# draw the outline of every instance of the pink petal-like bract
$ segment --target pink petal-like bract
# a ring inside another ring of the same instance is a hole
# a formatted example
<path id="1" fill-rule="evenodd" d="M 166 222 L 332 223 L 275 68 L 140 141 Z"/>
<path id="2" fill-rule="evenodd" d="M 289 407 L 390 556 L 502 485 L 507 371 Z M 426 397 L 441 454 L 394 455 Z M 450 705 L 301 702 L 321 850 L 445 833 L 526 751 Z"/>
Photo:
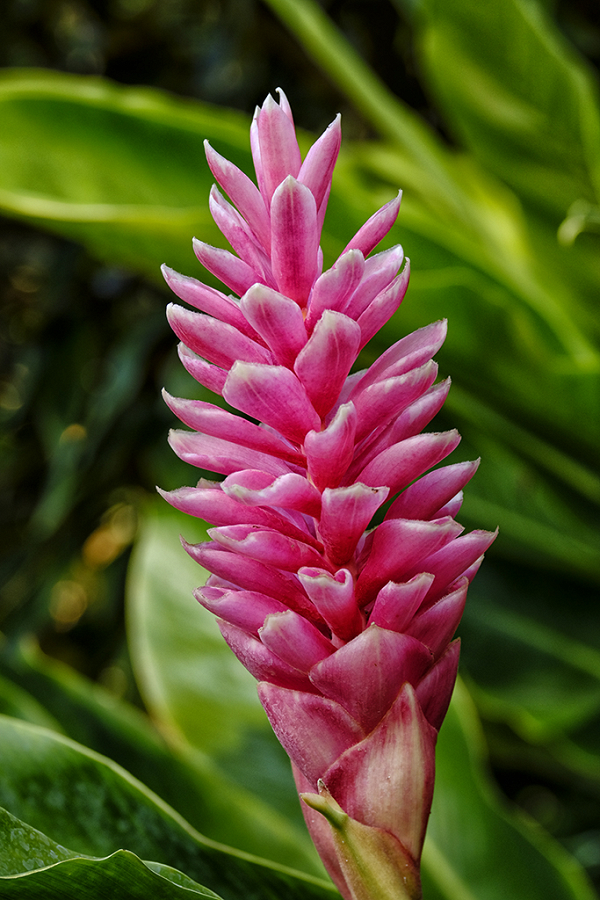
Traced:
<path id="1" fill-rule="evenodd" d="M 345 900 L 417 900 L 420 896 L 419 866 L 433 790 L 435 743 L 456 679 L 460 643 L 451 642 L 464 607 L 468 585 L 495 535 L 479 531 L 459 537 L 463 528 L 454 519 L 477 461 L 440 465 L 459 443 L 458 432 L 423 431 L 443 404 L 450 382 L 438 382 L 433 356 L 445 340 L 446 322 L 440 321 L 403 337 L 365 370 L 359 363 L 360 350 L 398 309 L 407 290 L 410 267 L 400 246 L 373 252 L 396 223 L 400 195 L 375 212 L 324 271 L 320 234 L 340 142 L 339 116 L 302 160 L 288 101 L 280 90 L 278 102 L 270 96 L 254 117 L 249 136 L 257 184 L 207 144 L 208 165 L 228 199 L 214 187 L 210 200 L 211 213 L 234 253 L 194 241 L 197 259 L 227 286 L 222 292 L 164 267 L 165 278 L 176 295 L 196 311 L 171 304 L 168 317 L 181 342 L 180 355 L 186 370 L 240 414 L 203 400 L 184 400 L 165 395 L 169 407 L 190 430 L 172 431 L 170 442 L 180 458 L 225 479 L 162 493 L 171 505 L 212 523 L 209 542 L 183 547 L 213 575 L 196 598 L 217 617 L 222 634 L 234 653 L 259 682 L 259 696 L 276 734 L 291 759 L 308 827 L 326 866 Z"/>

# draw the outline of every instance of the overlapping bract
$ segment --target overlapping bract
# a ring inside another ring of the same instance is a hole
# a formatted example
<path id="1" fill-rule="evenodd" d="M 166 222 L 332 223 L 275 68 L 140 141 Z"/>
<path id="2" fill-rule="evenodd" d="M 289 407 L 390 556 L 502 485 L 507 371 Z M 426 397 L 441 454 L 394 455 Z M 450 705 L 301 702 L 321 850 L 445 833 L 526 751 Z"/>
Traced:
<path id="1" fill-rule="evenodd" d="M 397 218 L 399 196 L 368 219 L 331 268 L 323 273 L 320 234 L 341 137 L 339 116 L 301 160 L 288 101 L 281 92 L 279 104 L 269 96 L 251 124 L 251 145 L 258 185 L 207 145 L 208 164 L 231 203 L 214 187 L 209 201 L 213 217 L 237 255 L 194 241 L 196 257 L 240 299 L 164 268 L 171 290 L 199 312 L 171 304 L 168 313 L 186 370 L 250 419 L 204 402 L 165 397 L 173 412 L 192 430 L 173 431 L 170 445 L 184 461 L 226 477 L 163 494 L 173 506 L 214 523 L 208 543 L 184 546 L 193 558 L 213 573 L 196 598 L 217 616 L 226 642 L 259 682 L 259 695 L 276 734 L 292 760 L 299 792 L 330 795 L 339 807 L 389 847 L 417 873 L 433 788 L 435 738 L 450 700 L 458 662 L 458 643 L 450 643 L 463 610 L 468 585 L 494 535 L 477 531 L 464 535 L 454 518 L 461 505 L 462 489 L 478 467 L 472 462 L 434 469 L 460 442 L 457 432 L 421 432 L 442 406 L 450 383 L 437 383 L 433 357 L 445 338 L 445 322 L 437 322 L 399 340 L 366 370 L 350 373 L 360 351 L 399 306 L 408 286 L 409 265 L 400 246 L 371 254 Z M 306 807 L 306 818 L 316 845 L 343 895 L 354 896 L 353 874 L 341 858 L 334 831 L 320 811 Z"/>

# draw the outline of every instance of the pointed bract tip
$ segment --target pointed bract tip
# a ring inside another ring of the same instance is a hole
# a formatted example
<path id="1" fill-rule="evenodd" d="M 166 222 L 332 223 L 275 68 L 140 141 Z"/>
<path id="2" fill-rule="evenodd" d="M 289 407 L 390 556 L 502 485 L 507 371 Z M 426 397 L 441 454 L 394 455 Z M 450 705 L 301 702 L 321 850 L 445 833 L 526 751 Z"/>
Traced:
<path id="1" fill-rule="evenodd" d="M 161 273 L 168 286 L 170 286 L 171 282 L 176 280 L 181 275 L 177 271 L 165 264 L 162 264 L 160 268 L 161 268 Z"/>
<path id="2" fill-rule="evenodd" d="M 329 124 L 325 130 L 326 132 L 334 130 L 339 133 L 341 142 L 341 113 L 337 113 L 333 120 Z"/>
<path id="3" fill-rule="evenodd" d="M 177 491 L 167 491 L 163 489 L 156 485 L 155 487 L 156 492 L 167 502 L 172 506 L 175 506 L 174 497 L 181 489 L 177 489 Z"/>
<path id="4" fill-rule="evenodd" d="M 281 108 L 292 122 L 293 124 L 293 116 L 290 104 L 286 94 L 285 93 L 282 88 L 278 87 L 276 88 L 279 98 L 279 104 Z"/>

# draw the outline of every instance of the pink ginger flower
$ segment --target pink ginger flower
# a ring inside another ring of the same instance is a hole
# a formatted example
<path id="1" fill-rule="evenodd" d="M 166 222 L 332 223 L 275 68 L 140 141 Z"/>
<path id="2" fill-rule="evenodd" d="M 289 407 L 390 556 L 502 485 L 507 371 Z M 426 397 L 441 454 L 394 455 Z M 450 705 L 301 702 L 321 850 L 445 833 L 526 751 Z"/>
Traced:
<path id="1" fill-rule="evenodd" d="M 433 792 L 435 740 L 450 701 L 458 665 L 459 641 L 451 642 L 463 611 L 468 586 L 495 535 L 480 530 L 464 535 L 456 519 L 464 488 L 478 466 L 475 461 L 434 468 L 460 443 L 457 431 L 421 433 L 444 403 L 450 381 L 435 383 L 437 368 L 432 358 L 443 342 L 447 327 L 443 320 L 403 337 L 366 370 L 350 373 L 361 350 L 398 308 L 409 284 L 409 265 L 400 246 L 371 254 L 396 221 L 401 196 L 387 203 L 360 228 L 331 268 L 323 272 L 320 235 L 341 137 L 339 116 L 301 159 L 289 103 L 281 91 L 279 105 L 270 95 L 252 121 L 250 139 L 258 186 L 206 143 L 209 168 L 231 202 L 213 186 L 210 197 L 211 215 L 237 255 L 194 240 L 197 259 L 240 299 L 164 268 L 165 279 L 176 295 L 200 312 L 170 304 L 167 317 L 180 340 L 180 360 L 193 377 L 245 415 L 239 416 L 206 402 L 165 397 L 171 409 L 190 429 L 171 432 L 170 445 L 183 460 L 226 477 L 163 494 L 174 507 L 213 523 L 208 542 L 184 547 L 190 555 L 213 574 L 195 596 L 216 615 L 225 641 L 258 682 L 259 696 L 276 735 L 290 757 L 308 828 L 328 871 L 345 899 L 420 897 L 419 864 Z"/>

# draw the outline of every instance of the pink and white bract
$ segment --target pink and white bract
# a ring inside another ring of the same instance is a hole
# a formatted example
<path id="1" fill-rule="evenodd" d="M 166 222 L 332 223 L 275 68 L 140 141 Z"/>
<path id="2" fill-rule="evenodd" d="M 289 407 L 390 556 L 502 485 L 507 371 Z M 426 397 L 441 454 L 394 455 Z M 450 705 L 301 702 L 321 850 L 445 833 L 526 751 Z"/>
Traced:
<path id="1" fill-rule="evenodd" d="M 174 507 L 213 523 L 209 542 L 184 548 L 213 574 L 195 596 L 217 616 L 225 641 L 259 682 L 259 696 L 277 736 L 290 757 L 310 833 L 336 885 L 346 898 L 419 896 L 419 864 L 433 790 L 435 741 L 453 691 L 459 656 L 459 643 L 451 641 L 463 611 L 468 585 L 495 535 L 477 530 L 465 535 L 456 520 L 464 487 L 478 466 L 474 461 L 432 469 L 449 455 L 461 439 L 456 431 L 421 433 L 443 405 L 450 382 L 436 382 L 437 367 L 432 358 L 445 339 L 446 323 L 440 321 L 402 338 L 366 370 L 351 372 L 361 350 L 398 308 L 409 284 L 409 265 L 400 246 L 372 253 L 396 220 L 401 198 L 391 200 L 362 226 L 330 269 L 323 271 L 320 235 L 341 137 L 339 116 L 302 159 L 287 98 L 281 91 L 279 104 L 270 95 L 252 121 L 250 139 L 258 186 L 207 144 L 208 165 L 229 200 L 214 186 L 209 199 L 212 216 L 237 255 L 194 240 L 197 257 L 236 297 L 164 268 L 164 276 L 174 293 L 198 312 L 171 304 L 167 317 L 180 340 L 180 359 L 195 379 L 244 415 L 238 416 L 210 403 L 165 397 L 171 409 L 190 430 L 173 431 L 170 444 L 183 461 L 226 477 L 163 494 Z"/>

